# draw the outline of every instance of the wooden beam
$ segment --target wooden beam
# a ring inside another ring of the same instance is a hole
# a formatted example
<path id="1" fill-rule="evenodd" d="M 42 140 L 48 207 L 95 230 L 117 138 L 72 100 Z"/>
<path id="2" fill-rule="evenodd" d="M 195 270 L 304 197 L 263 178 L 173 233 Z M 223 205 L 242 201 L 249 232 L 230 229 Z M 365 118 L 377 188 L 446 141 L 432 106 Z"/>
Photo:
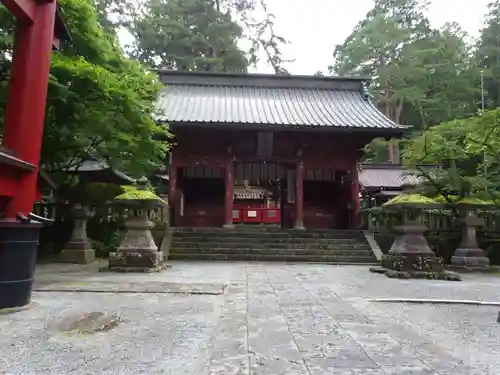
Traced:
<path id="1" fill-rule="evenodd" d="M 3 5 L 16 17 L 18 21 L 31 23 L 34 21 L 36 4 L 35 0 L 0 0 Z"/>

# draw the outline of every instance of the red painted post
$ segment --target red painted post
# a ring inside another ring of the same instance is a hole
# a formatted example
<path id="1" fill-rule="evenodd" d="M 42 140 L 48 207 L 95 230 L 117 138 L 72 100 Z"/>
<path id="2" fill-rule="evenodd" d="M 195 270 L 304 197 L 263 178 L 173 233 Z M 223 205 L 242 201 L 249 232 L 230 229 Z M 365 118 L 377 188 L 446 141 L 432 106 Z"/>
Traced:
<path id="1" fill-rule="evenodd" d="M 357 163 L 351 171 L 352 176 L 351 181 L 351 200 L 352 204 L 351 211 L 351 228 L 356 229 L 359 225 L 360 203 L 360 199 L 359 195 L 360 189 L 359 185 L 358 172 Z"/>
<path id="2" fill-rule="evenodd" d="M 293 228 L 303 230 L 304 228 L 304 222 L 303 218 L 304 214 L 303 203 L 304 205 L 303 192 L 304 166 L 303 160 L 302 160 L 297 163 L 296 167 L 295 196 L 295 224 Z"/>
<path id="3" fill-rule="evenodd" d="M 234 163 L 232 158 L 226 163 L 224 180 L 225 184 L 225 192 L 224 215 L 224 219 L 223 228 L 233 228 L 233 202 L 234 186 L 233 188 L 234 182 Z"/>
<path id="4" fill-rule="evenodd" d="M 170 167 L 169 177 L 168 196 L 168 202 L 170 209 L 170 225 L 173 226 L 179 225 L 174 220 L 179 216 L 176 209 L 177 207 L 176 203 L 177 201 L 176 197 L 177 193 L 177 167 L 172 163 Z"/>
<path id="5" fill-rule="evenodd" d="M 36 0 L 1 0 L 0 2 L 15 16 L 18 21 L 27 23 L 31 23 L 35 21 Z"/>
<path id="6" fill-rule="evenodd" d="M 15 48 L 13 56 L 8 95 L 8 102 L 5 113 L 4 140 L 5 146 L 12 150 L 15 156 L 27 162 L 37 166 L 36 170 L 25 174 L 20 178 L 16 193 L 7 207 L 5 217 L 13 217 L 20 212 L 27 214 L 32 210 L 35 201 L 37 189 L 38 167 L 42 142 L 47 92 L 56 10 L 56 1 L 50 2 L 41 2 L 36 5 L 33 23 L 18 21 Z"/>

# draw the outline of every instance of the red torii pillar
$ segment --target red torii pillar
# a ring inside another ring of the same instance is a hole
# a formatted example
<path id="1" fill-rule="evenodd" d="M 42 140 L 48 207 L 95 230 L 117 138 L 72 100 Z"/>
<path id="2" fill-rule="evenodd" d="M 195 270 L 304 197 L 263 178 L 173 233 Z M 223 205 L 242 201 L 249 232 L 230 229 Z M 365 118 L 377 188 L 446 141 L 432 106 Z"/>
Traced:
<path id="1" fill-rule="evenodd" d="M 28 214 L 33 208 L 37 190 L 38 167 L 40 156 L 45 114 L 48 81 L 52 48 L 54 43 L 54 30 L 57 4 L 55 0 L 2 0 L 2 3 L 17 17 L 17 26 L 8 95 L 7 106 L 5 112 L 3 143 L 15 157 L 34 166 L 34 170 L 21 173 L 17 177 L 17 181 L 15 193 L 8 204 L 5 213 L 6 218 L 13 218 L 19 213 Z"/>
<path id="2" fill-rule="evenodd" d="M 0 151 L 0 197 L 4 203 L 6 196 L 5 218 L 0 219 L 0 310 L 25 306 L 31 301 L 34 270 L 38 245 L 39 231 L 42 224 L 35 221 L 17 220 L 17 213 L 28 214 L 32 211 L 36 197 L 39 163 L 44 123 L 46 102 L 52 47 L 58 45 L 59 40 L 54 38 L 56 22 L 57 5 L 55 0 L 0 0 L 17 18 L 17 24 L 8 95 L 4 121 L 3 145 Z M 58 27 L 63 23 L 58 16 Z"/>

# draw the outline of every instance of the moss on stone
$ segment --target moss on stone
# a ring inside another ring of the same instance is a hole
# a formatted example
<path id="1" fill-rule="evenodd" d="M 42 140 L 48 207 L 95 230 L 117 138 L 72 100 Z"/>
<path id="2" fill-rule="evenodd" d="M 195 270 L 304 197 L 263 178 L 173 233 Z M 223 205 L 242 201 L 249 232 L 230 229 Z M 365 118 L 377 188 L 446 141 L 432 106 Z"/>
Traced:
<path id="1" fill-rule="evenodd" d="M 445 198 L 443 195 L 439 195 L 439 196 L 432 198 L 438 203 L 447 204 L 451 202 L 454 203 L 460 199 L 460 197 L 455 195 L 449 195 Z"/>
<path id="2" fill-rule="evenodd" d="M 476 197 L 467 196 L 469 197 L 462 197 L 455 195 L 448 195 L 448 200 L 443 196 L 441 195 L 434 198 L 435 202 L 446 204 L 450 203 L 449 201 L 454 204 L 459 205 L 491 205 L 495 204 L 491 201 L 487 201 Z"/>
<path id="3" fill-rule="evenodd" d="M 491 205 L 494 203 L 490 201 L 486 201 L 479 198 L 473 197 L 464 197 L 456 202 L 457 205 Z"/>
<path id="4" fill-rule="evenodd" d="M 124 192 L 113 199 L 118 200 L 145 200 L 156 201 L 161 202 L 166 204 L 166 202 L 151 191 L 149 190 L 143 190 L 138 188 L 134 186 L 122 186 Z"/>
<path id="5" fill-rule="evenodd" d="M 393 205 L 408 204 L 434 204 L 438 203 L 436 201 L 432 199 L 419 194 L 403 194 L 393 198 L 387 202 L 381 205 L 385 207 Z"/>

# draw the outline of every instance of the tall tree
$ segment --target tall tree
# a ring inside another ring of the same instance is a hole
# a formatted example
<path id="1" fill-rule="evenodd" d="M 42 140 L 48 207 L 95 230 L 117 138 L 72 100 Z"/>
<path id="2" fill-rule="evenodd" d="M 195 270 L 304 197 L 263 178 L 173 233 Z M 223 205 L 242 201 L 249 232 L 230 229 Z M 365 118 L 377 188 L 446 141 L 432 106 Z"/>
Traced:
<path id="1" fill-rule="evenodd" d="M 140 61 L 151 67 L 173 69 L 187 71 L 206 71 L 245 72 L 249 63 L 245 54 L 238 46 L 237 41 L 242 35 L 242 29 L 232 18 L 230 12 L 222 10 L 218 1 L 200 0 L 148 0 L 138 16 L 130 22 L 129 29 L 134 38 L 134 42 L 131 54 Z"/>
<path id="2" fill-rule="evenodd" d="M 477 103 L 473 100 L 479 91 L 479 71 L 473 61 L 473 52 L 471 46 L 467 44 L 467 34 L 455 23 L 449 23 L 439 30 L 432 30 L 428 36 L 415 42 L 412 47 L 413 63 L 419 65 L 419 75 L 414 77 L 423 93 L 417 100 L 405 103 L 406 118 L 419 128 L 424 128 L 456 118 L 470 117 L 477 112 Z"/>
<path id="3" fill-rule="evenodd" d="M 457 118 L 473 116 L 477 110 L 476 98 L 479 86 L 479 71 L 474 64 L 472 47 L 465 42 L 467 36 L 457 24 L 451 23 L 438 30 L 432 29 L 425 15 L 427 1 L 385 0 L 377 0 L 373 8 L 357 26 L 343 44 L 336 47 L 334 55 L 335 63 L 329 70 L 335 74 L 366 75 L 375 78 L 370 91 L 381 110 L 397 123 L 410 125 L 418 133 L 430 126 Z M 383 140 L 376 140 L 367 147 L 367 157 L 374 161 L 394 160 L 394 147 Z"/>
<path id="4" fill-rule="evenodd" d="M 290 74 L 286 68 L 286 64 L 295 60 L 285 58 L 282 52 L 282 47 L 289 43 L 286 38 L 276 33 L 275 28 L 275 15 L 269 11 L 269 8 L 265 0 L 236 0 L 232 1 L 239 2 L 243 1 L 243 6 L 236 6 L 236 9 L 245 9 L 238 12 L 239 16 L 240 22 L 247 31 L 247 38 L 253 44 L 249 52 L 252 62 L 256 63 L 258 59 L 259 54 L 264 54 L 265 59 L 269 65 L 273 68 L 275 74 L 284 75 Z M 251 13 L 261 13 L 263 16 L 258 19 Z"/>
<path id="5" fill-rule="evenodd" d="M 416 0 L 407 1 L 401 0 L 376 0 L 374 7 L 356 27 L 343 44 L 336 47 L 334 52 L 335 64 L 330 68 L 331 72 L 341 75 L 351 74 L 372 76 L 377 78 L 372 87 L 372 92 L 384 113 L 398 123 L 404 122 L 401 115 L 405 100 L 410 102 L 419 99 L 423 94 L 421 87 L 412 83 L 419 82 L 414 78 L 423 74 L 423 69 L 413 62 L 414 43 L 427 35 L 430 31 L 427 20 L 423 14 L 426 3 Z"/>
<path id="6" fill-rule="evenodd" d="M 163 164 L 168 145 L 165 141 L 169 135 L 166 128 L 158 126 L 154 120 L 154 105 L 157 93 L 161 86 L 155 75 L 148 72 L 138 62 L 128 59 L 120 48 L 114 36 L 104 32 L 98 25 L 98 16 L 91 0 L 59 0 L 72 34 L 73 44 L 63 44 L 61 50 L 53 53 L 47 99 L 47 106 L 41 158 L 41 164 L 50 171 L 57 172 L 79 164 L 91 155 L 105 160 L 111 165 L 134 175 L 139 176 L 147 173 L 158 164 Z M 0 25 L 0 35 L 7 35 L 2 39 L 4 58 L 0 62 L 1 71 L 10 65 L 9 54 L 12 49 L 12 39 L 9 32 L 13 24 L 3 21 Z M 0 79 L 0 103 L 5 101 L 5 90 L 1 89 L 7 86 L 7 78 L 2 75 Z M 0 7 L 0 18 L 4 19 L 2 13 L 4 9 Z"/>
<path id="7" fill-rule="evenodd" d="M 136 40 L 128 50 L 131 55 L 136 56 L 145 54 L 143 62 L 151 63 L 149 55 L 161 55 L 161 58 L 155 58 L 153 63 L 168 59 L 169 51 L 163 50 L 161 46 L 168 46 L 165 40 L 166 30 L 175 38 L 184 37 L 184 46 L 190 47 L 195 38 L 188 36 L 197 31 L 206 40 L 211 43 L 222 34 L 223 39 L 219 41 L 223 49 L 227 49 L 228 44 L 235 55 L 244 55 L 247 61 L 247 65 L 254 65 L 259 61 L 264 60 L 272 67 L 276 74 L 288 74 L 286 64 L 293 61 L 284 57 L 281 48 L 289 42 L 275 32 L 275 16 L 269 9 L 266 0 L 199 0 L 195 3 L 209 10 L 209 14 L 203 15 L 193 13 L 191 7 L 194 3 L 171 0 L 156 1 L 156 5 L 163 3 L 163 9 L 157 15 L 168 15 L 170 25 L 179 22 L 174 30 L 163 21 L 154 18 L 151 11 L 153 2 L 146 2 L 146 6 L 142 7 L 141 2 L 130 0 L 94 0 L 99 11 L 101 26 L 116 30 L 122 28 L 129 30 Z M 231 71 L 240 71 L 243 64 L 241 59 L 234 59 L 221 66 L 213 59 L 210 67 L 218 70 Z M 220 14 L 224 18 L 218 27 L 226 26 L 225 30 L 214 36 L 212 24 Z M 190 18 L 182 17 L 177 13 L 180 4 L 187 13 L 191 12 L 194 16 Z M 248 50 L 238 52 L 236 46 L 240 48 L 243 44 L 249 46 Z M 204 60 L 206 48 L 194 53 L 201 53 Z M 178 58 L 177 52 L 178 44 L 171 59 Z M 175 68 L 175 64 L 164 64 L 170 68 Z M 226 66 L 231 63 L 236 63 L 236 66 Z M 205 23 L 208 18 L 209 24 Z M 235 27 L 235 22 L 239 28 Z"/>
<path id="8" fill-rule="evenodd" d="M 497 0 L 490 3 L 488 6 L 489 11 L 485 18 L 486 26 L 481 30 L 481 34 L 478 43 L 476 55 L 477 63 L 480 68 L 484 70 L 484 79 L 486 94 L 486 108 L 500 107 L 500 0 Z"/>

